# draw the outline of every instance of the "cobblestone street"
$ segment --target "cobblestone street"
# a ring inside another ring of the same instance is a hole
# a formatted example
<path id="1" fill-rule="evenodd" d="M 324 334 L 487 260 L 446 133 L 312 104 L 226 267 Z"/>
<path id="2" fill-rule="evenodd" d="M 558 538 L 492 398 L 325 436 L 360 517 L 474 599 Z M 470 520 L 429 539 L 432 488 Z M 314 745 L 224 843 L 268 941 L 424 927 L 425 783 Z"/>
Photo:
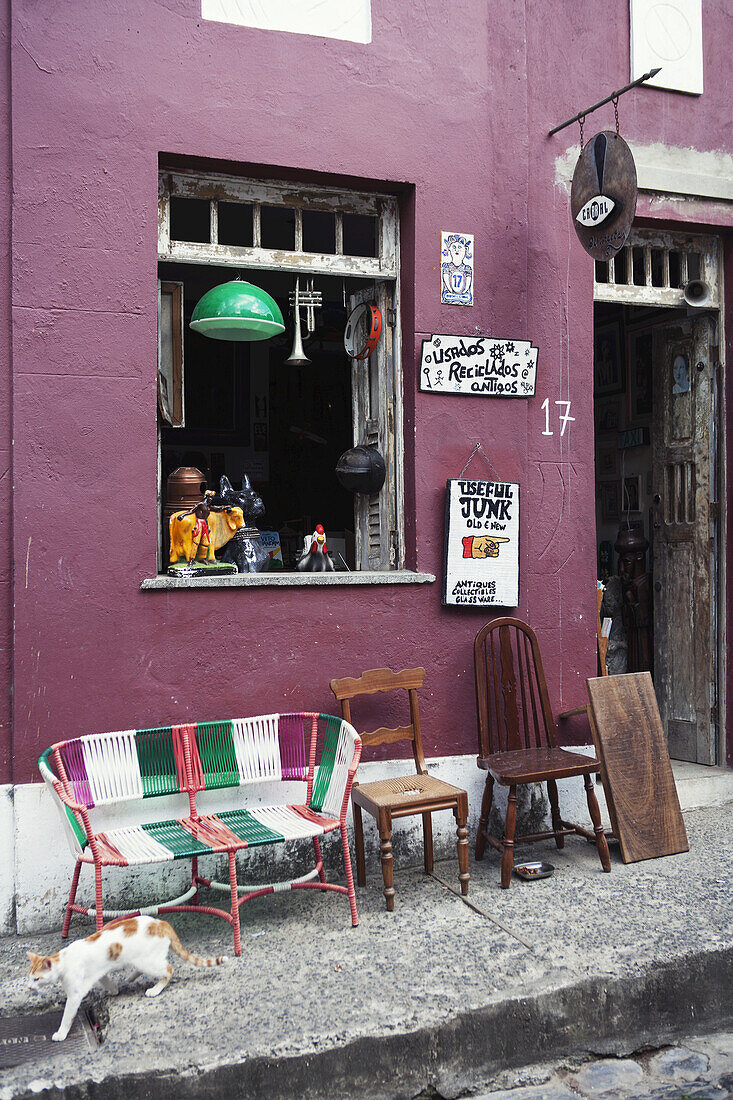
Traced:
<path id="1" fill-rule="evenodd" d="M 601 1098 L 627 1098 L 633 1100 L 718 1100 L 733 1096 L 733 1032 L 721 1032 L 705 1036 L 688 1036 L 678 1044 L 655 1050 L 643 1050 L 625 1058 L 605 1058 L 580 1062 L 565 1061 L 554 1067 L 536 1066 L 500 1075 L 493 1090 L 473 1094 L 473 1100 L 484 1100 L 487 1096 L 495 1100 L 569 1100 L 574 1097 Z"/>

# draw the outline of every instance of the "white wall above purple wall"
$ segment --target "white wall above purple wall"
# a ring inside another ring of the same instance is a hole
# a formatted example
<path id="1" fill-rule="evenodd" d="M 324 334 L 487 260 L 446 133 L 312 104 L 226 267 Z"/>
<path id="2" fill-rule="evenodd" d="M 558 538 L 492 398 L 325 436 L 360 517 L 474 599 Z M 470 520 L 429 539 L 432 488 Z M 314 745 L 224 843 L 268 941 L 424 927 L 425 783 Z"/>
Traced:
<path id="1" fill-rule="evenodd" d="M 370 44 L 372 38 L 371 19 L 371 0 L 263 0 L 202 0 L 201 18 L 247 27 L 332 38 Z"/>
<path id="2" fill-rule="evenodd" d="M 663 72 L 648 82 L 651 86 L 698 95 L 703 94 L 702 0 L 630 0 L 631 36 L 631 79 L 635 80 L 650 69 L 661 66 Z"/>

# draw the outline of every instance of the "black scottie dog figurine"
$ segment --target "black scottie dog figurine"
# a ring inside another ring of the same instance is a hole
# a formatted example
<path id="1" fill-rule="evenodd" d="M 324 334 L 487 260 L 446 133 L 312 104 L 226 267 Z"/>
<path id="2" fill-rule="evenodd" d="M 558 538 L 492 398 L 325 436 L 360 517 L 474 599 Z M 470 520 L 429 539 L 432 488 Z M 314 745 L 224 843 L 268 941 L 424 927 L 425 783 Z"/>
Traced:
<path id="1" fill-rule="evenodd" d="M 221 475 L 219 491 L 209 495 L 209 506 L 215 509 L 222 508 L 240 507 L 243 512 L 246 526 L 251 526 L 248 521 L 264 514 L 265 508 L 261 498 L 252 488 L 249 478 L 245 473 L 242 490 L 235 491 L 226 475 Z"/>
<path id="2" fill-rule="evenodd" d="M 221 560 L 235 564 L 239 573 L 258 572 L 266 571 L 269 565 L 269 555 L 261 543 L 259 532 L 253 521 L 266 512 L 263 501 L 251 485 L 249 478 L 245 473 L 242 488 L 239 492 L 233 489 L 228 478 L 224 474 L 220 479 L 219 492 L 211 495 L 209 501 L 211 508 L 238 507 L 243 511 L 245 524 L 226 545 L 221 555 Z"/>

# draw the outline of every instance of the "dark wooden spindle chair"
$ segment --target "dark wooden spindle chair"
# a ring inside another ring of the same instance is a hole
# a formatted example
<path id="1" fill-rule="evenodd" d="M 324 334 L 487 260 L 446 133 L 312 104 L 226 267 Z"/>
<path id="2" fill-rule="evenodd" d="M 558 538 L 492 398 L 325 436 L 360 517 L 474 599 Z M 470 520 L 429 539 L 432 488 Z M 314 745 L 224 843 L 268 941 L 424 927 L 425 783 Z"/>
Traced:
<path id="1" fill-rule="evenodd" d="M 478 766 L 487 771 L 475 849 L 475 859 L 482 860 L 487 841 L 502 853 L 501 887 L 509 888 L 513 866 L 518 785 L 546 782 L 551 810 L 552 830 L 518 837 L 517 843 L 554 837 L 558 849 L 563 847 L 565 835 L 575 833 L 595 841 L 603 869 L 610 872 L 610 858 L 591 775 L 601 767 L 597 759 L 559 748 L 538 642 L 534 631 L 522 620 L 502 616 L 478 631 L 474 645 L 479 741 Z M 595 833 L 561 819 L 556 780 L 579 775 L 584 777 L 588 806 Z M 509 788 L 504 838 L 500 841 L 489 834 L 487 829 L 495 782 Z"/>
<path id="2" fill-rule="evenodd" d="M 417 692 L 422 686 L 426 673 L 424 668 L 407 669 L 397 673 L 385 668 L 366 671 L 358 678 L 331 679 L 330 688 L 341 704 L 342 716 L 350 722 L 350 703 L 355 697 L 403 689 L 409 693 L 410 725 L 392 729 L 382 727 L 371 732 L 358 731 L 364 748 L 408 739 L 411 743 L 417 773 L 363 784 L 355 782 L 352 788 L 352 800 L 358 885 L 365 886 L 366 878 L 362 809 L 375 817 L 378 828 L 386 907 L 389 912 L 394 908 L 393 862 L 391 836 L 393 819 L 418 814 L 422 816 L 425 872 L 433 872 L 432 812 L 452 809 L 456 821 L 460 887 L 464 896 L 469 888 L 468 855 L 468 801 L 467 792 L 428 774 L 422 748 Z"/>

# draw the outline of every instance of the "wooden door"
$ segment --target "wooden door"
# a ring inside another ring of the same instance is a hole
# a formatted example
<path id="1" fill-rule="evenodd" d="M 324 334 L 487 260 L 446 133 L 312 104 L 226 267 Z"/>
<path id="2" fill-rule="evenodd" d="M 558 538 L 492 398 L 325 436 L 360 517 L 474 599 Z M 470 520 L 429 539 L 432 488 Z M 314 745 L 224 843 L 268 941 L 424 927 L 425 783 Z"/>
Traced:
<path id="1" fill-rule="evenodd" d="M 707 315 L 661 327 L 655 332 L 654 373 L 653 496 L 652 517 L 654 604 L 654 649 L 655 687 L 671 757 L 706 764 L 715 764 L 715 693 L 714 578 L 716 565 L 714 513 L 714 369 L 711 353 L 711 320 Z"/>
<path id="2" fill-rule="evenodd" d="M 397 565 L 397 527 L 395 515 L 395 484 L 393 326 L 390 321 L 393 291 L 391 283 L 371 283 L 349 298 L 349 312 L 362 303 L 376 303 L 382 314 L 382 334 L 371 356 L 365 360 L 352 360 L 352 412 L 355 445 L 376 445 L 385 460 L 387 475 L 382 489 L 376 494 L 355 494 L 356 541 L 356 569 L 385 571 Z"/>

